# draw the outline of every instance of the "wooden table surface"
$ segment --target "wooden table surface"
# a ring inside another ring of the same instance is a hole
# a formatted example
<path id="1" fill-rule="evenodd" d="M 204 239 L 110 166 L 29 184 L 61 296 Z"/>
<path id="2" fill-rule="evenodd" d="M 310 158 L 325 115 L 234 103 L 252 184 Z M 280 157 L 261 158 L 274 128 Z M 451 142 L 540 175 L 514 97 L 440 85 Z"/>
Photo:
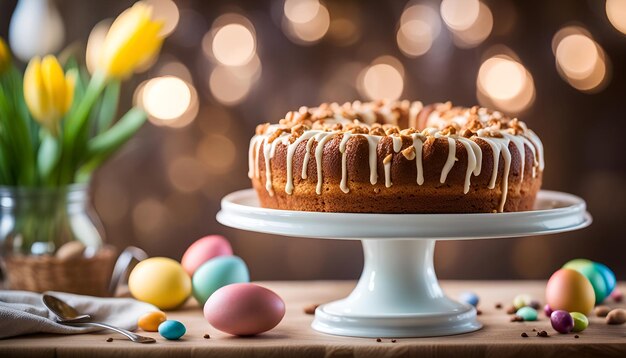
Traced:
<path id="1" fill-rule="evenodd" d="M 545 281 L 442 281 L 442 287 L 450 297 L 458 297 L 461 292 L 469 290 L 476 292 L 481 298 L 479 319 L 484 325 L 483 329 L 472 333 L 445 337 L 398 339 L 394 343 L 389 339 L 384 339 L 380 342 L 370 338 L 356 338 L 332 336 L 319 333 L 309 328 L 313 317 L 304 313 L 304 307 L 312 304 L 321 303 L 343 297 L 351 291 L 355 282 L 337 281 L 261 282 L 257 283 L 275 291 L 285 300 L 287 307 L 286 317 L 274 330 L 255 337 L 243 338 L 226 335 L 212 328 L 204 319 L 200 308 L 191 299 L 182 310 L 168 312 L 168 318 L 179 320 L 187 326 L 187 334 L 179 341 L 165 341 L 157 333 L 138 332 L 157 338 L 157 343 L 144 345 L 132 343 L 115 334 L 106 333 L 65 336 L 57 335 L 34 335 L 0 341 L 0 357 L 25 356 L 50 357 L 131 357 L 148 355 L 152 358 L 161 357 L 238 357 L 245 356 L 348 357 L 427 356 L 448 357 L 561 356 L 570 358 L 584 356 L 594 357 L 607 356 L 626 357 L 626 325 L 616 326 L 605 324 L 603 319 L 590 316 L 590 326 L 575 339 L 574 334 L 561 335 L 553 330 L 548 319 L 541 313 L 538 322 L 511 322 L 505 311 L 517 294 L 526 293 L 543 300 Z M 538 337 L 533 330 L 547 330 L 550 336 L 546 338 Z M 626 307 L 626 303 L 619 304 L 608 302 L 609 306 Z M 620 283 L 621 290 L 626 291 L 626 284 Z M 497 310 L 496 303 L 502 303 L 503 308 Z M 530 337 L 522 338 L 521 332 L 526 332 Z M 110 337 L 115 339 L 111 342 L 105 342 Z M 211 339 L 202 338 L 208 333 Z"/>

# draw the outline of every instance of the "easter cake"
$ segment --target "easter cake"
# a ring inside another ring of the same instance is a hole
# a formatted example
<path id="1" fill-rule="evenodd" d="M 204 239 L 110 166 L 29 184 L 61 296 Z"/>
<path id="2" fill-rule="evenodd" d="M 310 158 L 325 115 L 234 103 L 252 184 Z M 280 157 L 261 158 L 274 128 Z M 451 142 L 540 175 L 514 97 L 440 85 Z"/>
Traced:
<path id="1" fill-rule="evenodd" d="M 476 213 L 509 212 L 531 210 L 541 185 L 544 162 L 542 143 L 536 134 L 521 121 L 498 112 L 476 106 L 469 108 L 452 106 L 451 102 L 426 105 L 406 100 L 323 104 L 315 108 L 302 107 L 297 111 L 288 112 L 277 124 L 259 124 L 249 146 L 249 175 L 262 207 L 278 209 L 306 211 L 370 213 Z"/>

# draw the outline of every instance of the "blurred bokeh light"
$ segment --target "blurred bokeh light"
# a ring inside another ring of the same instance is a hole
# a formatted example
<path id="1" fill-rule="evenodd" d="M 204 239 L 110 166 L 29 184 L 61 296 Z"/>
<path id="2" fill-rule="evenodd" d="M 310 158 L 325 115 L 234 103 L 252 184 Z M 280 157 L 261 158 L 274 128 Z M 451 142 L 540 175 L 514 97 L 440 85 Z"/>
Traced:
<path id="1" fill-rule="evenodd" d="M 606 0 L 605 10 L 608 18 L 612 25 L 619 31 L 624 34 L 626 34 L 626 0 Z"/>
<path id="2" fill-rule="evenodd" d="M 479 19 L 480 5 L 479 0 L 443 0 L 440 7 L 441 11 L 441 15 L 444 21 L 449 28 L 454 31 L 462 31 L 467 30 Z"/>
<path id="3" fill-rule="evenodd" d="M 382 56 L 373 61 L 371 65 L 365 68 L 359 75 L 357 81 L 357 87 L 362 95 L 370 99 L 388 99 L 393 100 L 397 99 L 402 95 L 404 86 L 404 69 L 400 62 L 396 59 L 390 56 Z"/>
<path id="4" fill-rule="evenodd" d="M 137 92 L 135 97 L 137 102 L 146 112 L 151 122 L 157 125 L 164 125 L 172 127 L 181 127 L 187 125 L 194 119 L 197 114 L 198 108 L 198 100 L 196 92 L 192 85 L 175 76 L 164 76 L 151 79 L 137 88 Z"/>
<path id="5" fill-rule="evenodd" d="M 485 60 L 480 67 L 477 78 L 477 96 L 482 105 L 496 108 L 508 113 L 519 113 L 531 105 L 535 97 L 535 91 L 534 82 L 532 76 L 526 68 L 519 62 L 515 59 L 505 54 L 497 54 Z"/>
<path id="6" fill-rule="evenodd" d="M 439 15 L 435 9 L 429 6 L 417 4 L 408 6 L 402 13 L 396 37 L 396 40 L 400 49 L 406 56 L 415 57 L 425 54 L 431 47 L 434 41 L 440 33 L 441 29 L 441 24 Z"/>
<path id="7" fill-rule="evenodd" d="M 330 15 L 327 8 L 316 0 L 286 0 L 284 7 L 284 17 L 282 23 L 283 30 L 288 37 L 295 43 L 303 45 L 311 45 L 321 40 L 328 31 L 330 26 Z"/>

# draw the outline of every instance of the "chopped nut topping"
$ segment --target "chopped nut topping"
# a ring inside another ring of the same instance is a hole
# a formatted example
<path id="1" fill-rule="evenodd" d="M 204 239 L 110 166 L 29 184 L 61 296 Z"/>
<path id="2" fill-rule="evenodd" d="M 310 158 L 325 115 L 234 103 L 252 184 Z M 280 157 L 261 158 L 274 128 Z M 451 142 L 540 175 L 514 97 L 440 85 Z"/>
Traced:
<path id="1" fill-rule="evenodd" d="M 456 126 L 448 125 L 440 131 L 441 134 L 447 136 L 456 134 L 457 129 L 454 127 Z"/>
<path id="2" fill-rule="evenodd" d="M 405 135 L 408 136 L 412 134 L 417 133 L 417 132 L 414 128 L 410 127 L 412 128 L 405 129 L 401 131 L 400 132 L 401 135 Z"/>
<path id="3" fill-rule="evenodd" d="M 401 152 L 407 160 L 411 160 L 415 159 L 416 155 L 415 149 L 413 146 L 409 146 L 411 147 L 408 147 Z"/>
<path id="4" fill-rule="evenodd" d="M 256 134 L 259 135 L 264 134 L 267 130 L 267 129 L 270 125 L 269 121 L 268 123 L 266 123 L 260 124 L 256 126 Z"/>
<path id="5" fill-rule="evenodd" d="M 386 156 L 383 161 L 383 164 L 387 164 L 391 162 L 393 157 L 393 156 L 394 155 L 390 154 Z"/>
<path id="6" fill-rule="evenodd" d="M 281 128 L 279 128 L 269 136 L 267 140 L 267 143 L 271 143 L 282 134 L 284 130 Z"/>
<path id="7" fill-rule="evenodd" d="M 475 135 L 476 134 L 469 129 L 464 129 L 460 134 L 462 137 L 469 138 Z"/>
<path id="8" fill-rule="evenodd" d="M 386 135 L 388 135 L 399 134 L 400 132 L 399 128 L 397 126 L 393 126 L 388 128 L 385 130 Z M 384 126 L 383 127 L 384 129 Z"/>
<path id="9" fill-rule="evenodd" d="M 379 136 L 386 136 L 386 134 L 384 130 L 380 126 L 378 127 L 374 127 L 370 129 L 369 134 Z"/>

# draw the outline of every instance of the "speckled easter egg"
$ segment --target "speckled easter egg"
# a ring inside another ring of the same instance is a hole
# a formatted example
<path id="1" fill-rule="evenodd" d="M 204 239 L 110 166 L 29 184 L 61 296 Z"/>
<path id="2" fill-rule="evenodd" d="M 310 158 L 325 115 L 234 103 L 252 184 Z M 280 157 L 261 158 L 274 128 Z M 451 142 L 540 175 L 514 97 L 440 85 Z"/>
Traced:
<path id="1" fill-rule="evenodd" d="M 130 274 L 128 282 L 129 289 L 133 297 L 141 301 L 150 303 L 161 309 L 172 309 L 177 307 L 184 303 L 191 293 L 191 280 L 180 264 L 176 261 L 169 258 L 161 257 L 155 257 L 144 260 L 137 264 Z"/>
<path id="2" fill-rule="evenodd" d="M 285 305 L 283 300 L 274 292 L 266 288 L 250 283 L 240 283 L 226 286 L 219 289 L 208 299 L 204 307 L 204 315 L 208 322 L 216 329 L 234 335 L 245 336 L 256 335 L 274 328 L 283 319 L 285 312 Z"/>
<path id="3" fill-rule="evenodd" d="M 234 254 L 231 246 L 227 239 L 219 235 L 211 235 L 202 238 L 194 242 L 185 252 L 182 258 L 181 263 L 186 272 L 191 276 L 193 276 L 194 272 L 204 263 L 213 258 L 220 256 L 228 256 Z"/>
<path id="4" fill-rule="evenodd" d="M 227 285 L 235 283 L 242 283 L 250 281 L 248 268 L 245 263 L 240 257 L 234 256 L 221 256 L 209 260 L 197 269 L 192 278 L 193 294 L 197 301 L 203 306 L 208 298 L 217 290 Z"/>
<path id="5" fill-rule="evenodd" d="M 584 314 L 588 314 L 593 309 L 595 301 L 595 294 L 592 286 L 587 278 L 577 271 L 570 269 L 560 269 L 553 274 L 549 280 L 546 287 L 546 302 L 552 310 L 562 310 L 570 312 L 580 312 Z"/>

